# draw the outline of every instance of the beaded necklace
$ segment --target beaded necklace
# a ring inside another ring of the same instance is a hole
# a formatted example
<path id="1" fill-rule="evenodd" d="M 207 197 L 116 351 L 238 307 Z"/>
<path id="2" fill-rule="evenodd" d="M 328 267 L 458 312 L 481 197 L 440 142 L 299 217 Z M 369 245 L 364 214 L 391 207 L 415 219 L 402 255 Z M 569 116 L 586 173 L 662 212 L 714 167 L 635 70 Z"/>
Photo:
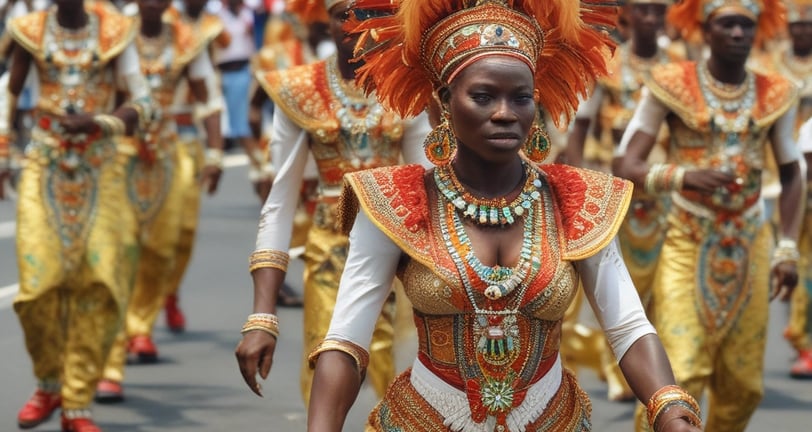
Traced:
<path id="1" fill-rule="evenodd" d="M 648 58 L 639 56 L 634 53 L 630 44 L 625 44 L 620 47 L 621 63 L 621 81 L 622 83 L 620 91 L 621 95 L 620 105 L 625 109 L 630 110 L 634 110 L 637 105 L 637 100 L 633 97 L 641 88 L 644 81 L 644 77 L 654 65 L 667 63 L 668 58 L 664 50 L 658 49 L 654 56 Z"/>
<path id="2" fill-rule="evenodd" d="M 358 169 L 363 161 L 372 158 L 374 154 L 370 144 L 370 131 L 375 129 L 379 125 L 385 109 L 372 97 L 366 97 L 356 88 L 344 82 L 338 69 L 336 55 L 327 61 L 327 78 L 330 91 L 340 103 L 335 112 L 340 123 L 341 131 L 347 145 L 347 149 L 351 154 L 349 158 L 352 165 Z"/>
<path id="3" fill-rule="evenodd" d="M 475 316 L 472 323 L 472 331 L 478 359 L 485 362 L 469 378 L 477 379 L 481 387 L 481 404 L 492 414 L 506 411 L 512 407 L 516 385 L 515 375 L 510 373 L 502 380 L 491 374 L 493 370 L 508 365 L 517 358 L 521 345 L 517 316 L 529 285 L 528 280 L 532 278 L 541 266 L 541 228 L 537 226 L 535 213 L 540 211 L 539 201 L 535 199 L 525 213 L 522 248 L 518 263 L 512 269 L 499 266 L 489 267 L 481 263 L 474 255 L 470 239 L 466 233 L 455 205 L 440 198 L 437 202 L 440 219 L 440 230 L 448 251 L 459 273 L 467 298 L 474 310 Z M 477 301 L 477 293 L 486 297 L 485 306 L 481 306 Z M 498 301 L 515 291 L 515 296 L 504 301 Z M 504 280 L 496 282 L 501 276 Z"/>
<path id="4" fill-rule="evenodd" d="M 454 171 L 450 166 L 438 167 L 434 169 L 434 180 L 443 196 L 465 217 L 481 225 L 500 226 L 513 224 L 519 218 L 531 207 L 533 202 L 538 200 L 541 196 L 537 189 L 542 185 L 537 174 L 528 164 L 523 162 L 524 172 L 524 184 L 520 193 L 514 200 L 509 203 L 502 197 L 493 199 L 475 197 L 468 193 L 458 179 Z"/>
<path id="5" fill-rule="evenodd" d="M 47 62 L 52 64 L 57 68 L 58 80 L 64 87 L 71 88 L 84 85 L 87 77 L 87 70 L 99 61 L 100 56 L 98 51 L 99 25 L 97 16 L 93 14 L 88 14 L 86 26 L 76 29 L 69 29 L 59 25 L 56 15 L 56 8 L 52 8 L 48 13 L 46 20 L 46 31 L 44 35 L 44 57 Z M 84 107 L 84 100 L 72 98 L 63 98 L 59 105 L 67 111 L 81 111 Z"/>
<path id="6" fill-rule="evenodd" d="M 171 68 L 174 51 L 171 47 L 171 35 L 169 25 L 163 24 L 160 35 L 153 37 L 149 37 L 145 36 L 139 32 L 136 38 L 136 44 L 140 59 L 141 68 L 149 84 L 151 89 L 155 90 L 161 86 L 163 74 Z"/>
<path id="7" fill-rule="evenodd" d="M 755 75 L 748 71 L 744 84 L 733 85 L 720 82 L 711 75 L 706 62 L 699 62 L 697 67 L 700 89 L 707 105 L 712 110 L 711 117 L 712 123 L 711 127 L 727 134 L 729 140 L 733 139 L 737 142 L 739 134 L 746 131 L 750 124 L 752 108 L 756 99 Z"/>

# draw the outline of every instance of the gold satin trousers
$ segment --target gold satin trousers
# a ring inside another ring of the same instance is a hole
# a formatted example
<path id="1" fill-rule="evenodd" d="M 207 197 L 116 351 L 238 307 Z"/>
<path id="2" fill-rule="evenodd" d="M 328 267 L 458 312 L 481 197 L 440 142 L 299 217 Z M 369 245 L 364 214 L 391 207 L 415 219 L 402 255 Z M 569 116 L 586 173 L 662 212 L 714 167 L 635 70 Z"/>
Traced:
<path id="1" fill-rule="evenodd" d="M 800 236 L 799 246 L 801 257 L 799 264 L 799 282 L 792 295 L 790 303 L 790 314 L 789 321 L 784 333 L 785 337 L 795 350 L 799 351 L 812 349 L 812 341 L 809 336 L 812 331 L 812 310 L 809 306 L 812 289 L 812 210 L 807 209 L 805 215 Z"/>
<path id="2" fill-rule="evenodd" d="M 178 145 L 172 154 L 148 164 L 136 155 L 132 157 L 127 168 L 128 187 L 130 206 L 138 222 L 137 238 L 139 246 L 139 258 L 134 277 L 132 295 L 127 308 L 124 325 L 121 330 L 124 334 L 117 337 L 103 373 L 103 378 L 123 382 L 127 351 L 127 341 L 134 336 L 151 336 L 154 324 L 170 290 L 171 276 L 175 268 L 175 256 L 181 234 L 181 218 L 184 201 L 184 182 L 179 180 L 183 170 L 178 169 L 178 155 L 182 146 Z"/>
<path id="3" fill-rule="evenodd" d="M 62 409 L 86 409 L 92 403 L 97 383 L 125 309 L 130 286 L 124 268 L 131 267 L 137 256 L 132 237 L 134 222 L 129 213 L 119 211 L 124 205 L 123 156 L 108 151 L 108 160 L 94 168 L 84 160 L 77 169 L 69 172 L 62 169 L 58 160 L 49 159 L 47 148 L 32 141 L 20 180 L 16 239 L 21 290 L 13 303 L 24 333 L 26 347 L 32 360 L 34 373 L 41 386 L 61 383 Z"/>
<path id="4" fill-rule="evenodd" d="M 692 221 L 699 219 L 693 216 L 677 217 L 673 209 L 669 216 L 669 228 L 662 250 L 654 281 L 649 316 L 659 335 L 670 361 L 678 384 L 699 401 L 706 392 L 709 398 L 705 418 L 705 430 L 717 432 L 740 432 L 745 430 L 750 418 L 763 397 L 763 368 L 768 318 L 768 280 L 770 256 L 773 235 L 768 225 L 740 226 L 738 231 L 724 240 L 734 242 L 732 247 L 706 240 L 721 232 L 704 229 Z M 735 289 L 727 291 L 702 290 L 702 286 L 713 287 L 715 282 L 738 272 L 740 276 L 739 283 L 728 286 Z M 637 409 L 636 430 L 649 430 L 641 404 Z M 735 238 L 743 239 L 744 248 L 736 247 Z M 745 232 L 749 230 L 752 241 L 748 247 Z M 726 256 L 739 259 L 723 259 L 726 251 L 739 250 Z M 761 220 L 757 215 L 751 220 Z"/>

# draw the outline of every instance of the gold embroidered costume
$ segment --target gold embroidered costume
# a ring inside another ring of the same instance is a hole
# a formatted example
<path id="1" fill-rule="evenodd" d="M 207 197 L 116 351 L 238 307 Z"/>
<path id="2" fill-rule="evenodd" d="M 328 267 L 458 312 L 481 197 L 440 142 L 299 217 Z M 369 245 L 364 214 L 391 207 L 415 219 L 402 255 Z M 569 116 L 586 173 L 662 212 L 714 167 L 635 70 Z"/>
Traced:
<path id="1" fill-rule="evenodd" d="M 131 45 L 136 31 L 135 22 L 119 13 L 105 1 L 85 4 L 88 20 L 85 27 L 75 31 L 64 29 L 57 23 L 55 7 L 18 18 L 9 23 L 8 31 L 16 43 L 30 53 L 39 78 L 40 94 L 35 110 L 35 122 L 20 183 L 17 222 L 17 250 L 21 289 L 15 301 L 15 307 L 25 334 L 27 346 L 41 387 L 62 387 L 62 410 L 86 409 L 91 403 L 96 383 L 126 306 L 130 288 L 127 271 L 120 271 L 135 260 L 132 234 L 134 223 L 130 214 L 120 211 L 126 206 L 123 156 L 117 153 L 113 139 L 107 133 L 67 134 L 60 123 L 61 116 L 77 113 L 100 114 L 113 112 L 117 82 L 126 82 L 132 105 L 139 113 L 149 114 L 149 95 L 142 76 L 127 69 L 134 58 Z"/>
<path id="2" fill-rule="evenodd" d="M 384 399 L 370 415 L 368 430 L 388 430 L 408 427 L 409 431 L 479 430 L 489 417 L 488 430 L 589 430 L 590 401 L 571 375 L 557 363 L 561 320 L 578 287 L 578 277 L 571 262 L 590 256 L 610 243 L 620 225 L 632 191 L 629 183 L 601 173 L 555 165 L 532 168 L 540 196 L 525 214 L 532 246 L 528 259 L 534 263 L 526 284 L 492 303 L 479 291 L 469 292 L 465 282 L 475 280 L 458 251 L 467 242 L 465 232 L 453 228 L 456 210 L 431 180 L 435 174 L 417 166 L 383 168 L 348 175 L 340 224 L 348 230 L 359 208 L 411 258 L 396 271 L 413 305 L 419 340 L 418 364 L 443 383 L 425 381 L 425 371 L 418 378 L 410 368 L 391 385 Z M 450 405 L 457 415 L 449 416 Z M 447 386 L 452 394 L 443 394 Z"/>

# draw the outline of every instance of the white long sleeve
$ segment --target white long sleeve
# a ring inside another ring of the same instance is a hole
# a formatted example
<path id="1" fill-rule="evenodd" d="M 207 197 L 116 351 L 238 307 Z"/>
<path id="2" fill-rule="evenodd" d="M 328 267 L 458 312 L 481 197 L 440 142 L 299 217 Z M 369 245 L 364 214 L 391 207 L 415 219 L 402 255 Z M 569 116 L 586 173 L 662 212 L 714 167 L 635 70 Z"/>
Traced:
<path id="1" fill-rule="evenodd" d="M 576 267 L 580 275 L 585 294 L 605 334 L 619 362 L 634 342 L 646 334 L 657 333 L 648 320 L 628 271 L 618 251 L 617 240 L 615 240 L 591 258 L 576 262 Z"/>
<path id="2" fill-rule="evenodd" d="M 641 98 L 632 118 L 627 126 L 621 139 L 621 141 L 615 152 L 615 157 L 620 157 L 624 155 L 631 139 L 638 130 L 656 138 L 664 121 L 669 112 L 668 108 L 654 97 L 648 89 L 644 87 L 641 93 Z"/>
<path id="3" fill-rule="evenodd" d="M 308 138 L 307 133 L 290 120 L 281 110 L 277 109 L 274 113 L 272 135 L 271 139 L 275 146 L 279 146 L 279 155 L 284 158 L 281 164 L 270 193 L 262 208 L 256 242 L 256 250 L 268 249 L 285 252 L 289 250 L 292 235 L 293 223 L 304 171 L 309 151 Z"/>
<path id="4" fill-rule="evenodd" d="M 362 210 L 358 215 L 349 236 L 350 246 L 345 268 L 340 281 L 336 304 L 326 338 L 344 340 L 352 342 L 368 351 L 377 319 L 390 292 L 401 253 L 400 248 L 376 226 L 370 220 Z"/>

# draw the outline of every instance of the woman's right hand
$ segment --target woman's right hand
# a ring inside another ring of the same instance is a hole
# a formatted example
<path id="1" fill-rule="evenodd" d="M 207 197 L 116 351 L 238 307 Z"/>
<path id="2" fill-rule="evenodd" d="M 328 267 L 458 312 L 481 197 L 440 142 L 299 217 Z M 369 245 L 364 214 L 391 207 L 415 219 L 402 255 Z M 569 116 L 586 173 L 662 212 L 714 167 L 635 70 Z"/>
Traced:
<path id="1" fill-rule="evenodd" d="M 268 377 L 273 361 L 273 355 L 275 350 L 275 346 L 277 341 L 275 337 L 268 333 L 260 330 L 254 330 L 244 334 L 235 351 L 240 371 L 248 387 L 256 394 L 261 397 L 263 396 L 261 387 L 257 380 L 257 374 L 264 380 Z"/>

